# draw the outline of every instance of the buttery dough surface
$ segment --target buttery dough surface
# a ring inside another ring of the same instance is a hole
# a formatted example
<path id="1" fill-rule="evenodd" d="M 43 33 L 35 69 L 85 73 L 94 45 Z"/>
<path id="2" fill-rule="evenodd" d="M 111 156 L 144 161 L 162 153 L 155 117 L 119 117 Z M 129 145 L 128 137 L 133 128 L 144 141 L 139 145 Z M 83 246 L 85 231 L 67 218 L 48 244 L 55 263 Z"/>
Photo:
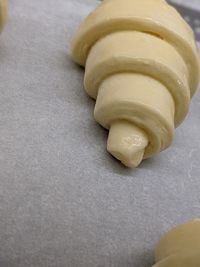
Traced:
<path id="1" fill-rule="evenodd" d="M 84 65 L 86 61 L 89 51 L 93 45 L 95 43 L 103 36 L 107 35 L 115 31 L 131 30 L 135 31 L 152 33 L 160 37 L 165 39 L 177 49 L 189 67 L 189 70 L 192 76 L 190 77 L 191 89 L 193 95 L 199 81 L 199 63 L 197 59 L 196 45 L 194 39 L 194 35 L 191 29 L 176 11 L 173 7 L 169 6 L 165 0 L 152 0 L 148 1 L 144 0 L 127 0 L 123 1 L 119 0 L 111 0 L 107 2 L 104 2 L 84 20 L 80 27 L 78 32 L 74 39 L 72 46 L 73 47 L 72 52 L 74 60 L 78 63 Z"/>
<path id="2" fill-rule="evenodd" d="M 102 2 L 81 24 L 72 42 L 72 56 L 74 61 L 85 67 L 84 87 L 87 93 L 96 100 L 94 115 L 98 123 L 109 130 L 109 135 L 107 145 L 107 150 L 128 167 L 137 167 L 143 159 L 150 157 L 169 147 L 173 140 L 174 130 L 185 118 L 189 109 L 190 100 L 196 90 L 199 81 L 200 69 L 199 59 L 192 30 L 175 9 L 168 5 L 167 1 L 159 0 L 140 1 L 136 0 L 111 0 Z M 146 135 L 145 142 L 135 143 L 134 139 L 143 140 L 143 131 Z M 129 123 L 133 124 L 128 131 L 128 137 L 126 127 Z M 129 141 L 127 146 L 127 137 Z"/>

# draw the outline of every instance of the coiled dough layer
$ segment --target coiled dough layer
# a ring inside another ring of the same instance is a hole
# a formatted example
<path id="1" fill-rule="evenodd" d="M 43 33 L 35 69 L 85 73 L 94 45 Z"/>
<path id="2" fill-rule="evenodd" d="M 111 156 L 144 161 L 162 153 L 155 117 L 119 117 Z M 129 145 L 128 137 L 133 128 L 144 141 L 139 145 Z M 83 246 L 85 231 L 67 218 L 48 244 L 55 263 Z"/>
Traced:
<path id="1" fill-rule="evenodd" d="M 163 0 L 106 0 L 95 11 L 91 13 L 81 25 L 72 43 L 72 55 L 75 62 L 85 66 L 84 86 L 87 93 L 97 100 L 95 108 L 95 119 L 104 127 L 110 130 L 107 147 L 109 152 L 129 167 L 137 166 L 143 158 L 149 157 L 167 148 L 172 142 L 174 129 L 183 121 L 188 112 L 191 97 L 196 90 L 199 80 L 199 60 L 192 30 L 176 11 Z"/>
<path id="2" fill-rule="evenodd" d="M 186 224 L 181 225 L 175 228 L 170 231 L 161 239 L 156 248 L 155 253 L 156 264 L 152 267 L 196 267 L 200 266 L 200 220 L 196 219 Z"/>
<path id="3" fill-rule="evenodd" d="M 149 157 L 169 146 L 172 142 L 174 129 L 174 102 L 172 96 L 162 83 L 148 76 L 140 74 L 126 72 L 128 73 L 120 73 L 109 77 L 103 81 L 100 87 L 94 113 L 96 120 L 105 128 L 109 129 L 113 122 L 120 120 L 127 120 L 145 131 L 148 136 L 148 144 L 145 151 L 145 158 Z"/>
<path id="4" fill-rule="evenodd" d="M 96 98 L 100 86 L 104 79 L 116 73 L 124 73 L 128 72 L 137 73 L 141 73 L 151 77 L 165 85 L 173 97 L 175 102 L 176 116 L 175 120 L 177 126 L 184 119 L 188 111 L 190 99 L 190 91 L 188 83 L 188 70 L 182 58 L 176 50 L 169 44 L 163 40 L 152 35 L 144 33 L 132 31 L 124 31 L 122 32 L 115 32 L 104 37 L 95 44 L 91 50 L 87 59 L 84 83 L 86 91 L 91 97 Z"/>

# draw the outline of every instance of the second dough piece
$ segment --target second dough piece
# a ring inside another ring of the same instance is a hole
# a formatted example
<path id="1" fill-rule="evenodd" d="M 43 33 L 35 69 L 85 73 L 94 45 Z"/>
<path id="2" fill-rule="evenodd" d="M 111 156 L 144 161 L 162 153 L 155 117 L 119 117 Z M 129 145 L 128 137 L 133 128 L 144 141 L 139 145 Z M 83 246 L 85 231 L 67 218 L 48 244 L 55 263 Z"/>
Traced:
<path id="1" fill-rule="evenodd" d="M 7 15 L 7 0 L 0 0 L 0 33 L 3 29 L 4 25 L 6 21 Z"/>
<path id="2" fill-rule="evenodd" d="M 161 239 L 156 248 L 155 255 L 156 264 L 152 267 L 200 267 L 200 219 L 196 219 L 188 223 L 180 225 L 170 231 Z"/>

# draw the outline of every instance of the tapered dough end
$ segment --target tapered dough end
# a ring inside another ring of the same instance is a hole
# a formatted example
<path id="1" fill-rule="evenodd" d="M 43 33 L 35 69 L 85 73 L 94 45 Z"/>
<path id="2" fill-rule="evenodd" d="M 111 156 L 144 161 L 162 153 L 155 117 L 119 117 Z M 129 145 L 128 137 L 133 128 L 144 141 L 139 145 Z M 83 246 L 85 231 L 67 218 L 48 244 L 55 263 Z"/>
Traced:
<path id="1" fill-rule="evenodd" d="M 0 0 L 0 32 L 2 31 L 6 21 L 7 17 L 7 0 Z"/>
<path id="2" fill-rule="evenodd" d="M 124 120 L 119 120 L 112 123 L 110 129 L 107 145 L 107 150 L 116 158 L 122 162 L 125 166 L 130 167 L 136 167 L 140 164 L 143 159 L 144 153 L 146 148 L 148 144 L 148 140 L 147 136 L 144 132 L 144 131 L 139 128 L 132 123 Z"/>

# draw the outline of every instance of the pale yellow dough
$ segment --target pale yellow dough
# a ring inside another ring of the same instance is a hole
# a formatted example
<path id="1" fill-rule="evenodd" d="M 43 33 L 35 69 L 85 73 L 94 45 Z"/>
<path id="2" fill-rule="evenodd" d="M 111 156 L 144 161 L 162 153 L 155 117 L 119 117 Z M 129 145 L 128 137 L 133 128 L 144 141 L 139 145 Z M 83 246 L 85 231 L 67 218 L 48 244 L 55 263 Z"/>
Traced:
<path id="1" fill-rule="evenodd" d="M 186 224 L 181 225 L 175 228 L 170 231 L 161 239 L 156 248 L 155 253 L 155 257 L 156 263 L 153 267 L 200 267 L 200 219 L 196 219 Z"/>
<path id="2" fill-rule="evenodd" d="M 0 0 L 0 32 L 2 31 L 7 17 L 7 0 Z"/>
<path id="3" fill-rule="evenodd" d="M 184 119 L 188 112 L 191 97 L 196 90 L 199 81 L 200 65 L 194 37 L 192 30 L 176 11 L 163 0 L 105 0 L 98 8 L 89 15 L 81 25 L 72 43 L 72 56 L 75 62 L 85 66 L 84 86 L 87 93 L 97 100 L 94 113 L 95 119 L 104 127 L 110 130 L 107 146 L 108 151 L 128 167 L 137 167 L 143 159 L 150 157 L 170 146 L 173 140 L 174 130 Z"/>

